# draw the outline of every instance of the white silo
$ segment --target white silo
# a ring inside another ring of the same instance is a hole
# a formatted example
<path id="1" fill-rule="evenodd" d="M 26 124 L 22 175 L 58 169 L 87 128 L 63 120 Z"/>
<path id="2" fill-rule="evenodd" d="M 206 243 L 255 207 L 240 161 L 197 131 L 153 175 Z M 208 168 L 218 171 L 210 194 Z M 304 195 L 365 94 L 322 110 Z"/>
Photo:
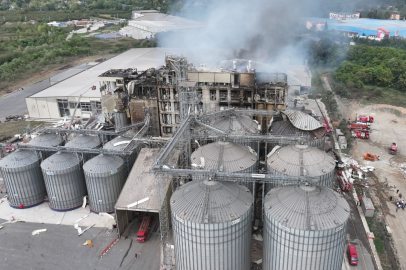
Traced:
<path id="1" fill-rule="evenodd" d="M 350 211 L 348 203 L 341 195 L 329 188 L 320 186 L 295 185 L 272 189 L 265 197 L 264 210 L 265 216 L 263 238 L 263 270 L 300 270 L 338 270 L 342 268 L 347 227 Z"/>

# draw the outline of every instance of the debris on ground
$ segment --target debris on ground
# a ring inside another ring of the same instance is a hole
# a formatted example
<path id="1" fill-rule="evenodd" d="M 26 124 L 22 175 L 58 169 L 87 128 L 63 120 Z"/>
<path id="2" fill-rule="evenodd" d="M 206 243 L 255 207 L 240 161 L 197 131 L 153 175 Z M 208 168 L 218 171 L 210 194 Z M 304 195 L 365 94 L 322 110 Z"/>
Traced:
<path id="1" fill-rule="evenodd" d="M 92 240 L 88 240 L 82 245 L 84 246 L 88 245 L 90 248 L 94 247 L 94 246 L 91 241 Z"/>
<path id="2" fill-rule="evenodd" d="M 32 233 L 32 235 L 37 235 L 41 232 L 45 232 L 47 229 L 41 229 L 37 230 L 34 230 Z"/>

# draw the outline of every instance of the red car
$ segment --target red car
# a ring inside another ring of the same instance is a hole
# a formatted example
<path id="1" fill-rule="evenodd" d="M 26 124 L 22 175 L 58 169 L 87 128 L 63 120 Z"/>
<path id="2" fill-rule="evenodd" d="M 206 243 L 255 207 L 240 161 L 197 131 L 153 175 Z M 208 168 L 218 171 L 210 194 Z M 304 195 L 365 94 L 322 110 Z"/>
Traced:
<path id="1" fill-rule="evenodd" d="M 348 252 L 347 252 L 349 263 L 352 265 L 357 265 L 358 263 L 357 253 L 356 248 L 354 245 L 349 245 L 348 248 Z"/>

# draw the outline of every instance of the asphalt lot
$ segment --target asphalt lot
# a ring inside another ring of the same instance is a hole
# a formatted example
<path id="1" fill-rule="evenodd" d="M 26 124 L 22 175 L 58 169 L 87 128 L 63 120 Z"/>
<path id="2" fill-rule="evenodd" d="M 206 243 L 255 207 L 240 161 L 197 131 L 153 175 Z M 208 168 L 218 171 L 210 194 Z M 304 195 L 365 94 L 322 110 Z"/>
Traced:
<path id="1" fill-rule="evenodd" d="M 128 239 L 121 239 L 100 259 L 101 252 L 117 237 L 115 230 L 111 231 L 104 228 L 91 228 L 79 237 L 73 226 L 18 222 L 2 224 L 0 231 L 0 237 L 2 245 L 0 247 L 0 269 L 49 270 L 73 270 L 101 270 L 122 269 L 127 270 L 131 269 L 140 270 L 158 270 L 160 266 L 160 238 L 159 229 L 156 229 L 145 243 L 137 243 L 135 237 L 136 231 L 139 227 L 139 223 L 135 224 L 130 235 Z M 46 229 L 48 230 L 37 235 L 32 235 L 33 230 Z M 91 240 L 94 246 L 93 248 L 83 245 L 87 240 Z M 135 253 L 139 255 L 135 260 Z M 0 220 L 1 224 L 5 220 Z"/>
<path id="2" fill-rule="evenodd" d="M 9 115 L 21 115 L 27 112 L 26 101 L 25 103 L 25 98 L 38 92 L 50 86 L 49 78 L 47 79 L 32 85 L 24 88 L 24 90 L 11 93 L 4 97 L 0 99 L 0 121 L 5 121 L 5 117 Z"/>

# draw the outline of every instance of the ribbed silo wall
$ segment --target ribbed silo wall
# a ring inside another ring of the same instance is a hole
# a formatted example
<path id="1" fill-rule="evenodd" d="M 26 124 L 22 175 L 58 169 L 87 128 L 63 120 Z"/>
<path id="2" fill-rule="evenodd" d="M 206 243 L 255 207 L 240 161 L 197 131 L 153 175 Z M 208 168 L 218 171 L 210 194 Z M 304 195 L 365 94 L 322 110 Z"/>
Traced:
<path id="1" fill-rule="evenodd" d="M 46 194 L 46 190 L 44 181 L 39 164 L 39 160 L 35 153 L 30 151 L 16 151 L 0 161 L 0 168 L 8 196 L 8 200 L 11 207 L 18 208 L 22 207 L 25 208 L 36 206 L 44 201 Z M 20 159 L 17 164 L 12 159 Z"/>
<path id="2" fill-rule="evenodd" d="M 263 270 L 272 270 L 276 269 L 285 270 L 295 270 L 299 269 L 304 270 L 338 270 L 342 268 L 345 241 L 348 221 L 334 229 L 318 231 L 308 231 L 285 227 L 271 216 L 265 211 L 265 220 L 263 238 Z"/>
<path id="3" fill-rule="evenodd" d="M 126 173 L 124 169 L 124 162 L 119 156 L 108 156 L 100 155 L 85 163 L 84 168 L 85 177 L 91 211 L 96 213 L 101 212 L 107 212 L 109 213 L 114 212 L 115 205 L 126 180 Z M 97 166 L 91 164 L 93 159 L 100 159 L 102 158 L 108 160 L 110 159 L 112 166 Z"/>

